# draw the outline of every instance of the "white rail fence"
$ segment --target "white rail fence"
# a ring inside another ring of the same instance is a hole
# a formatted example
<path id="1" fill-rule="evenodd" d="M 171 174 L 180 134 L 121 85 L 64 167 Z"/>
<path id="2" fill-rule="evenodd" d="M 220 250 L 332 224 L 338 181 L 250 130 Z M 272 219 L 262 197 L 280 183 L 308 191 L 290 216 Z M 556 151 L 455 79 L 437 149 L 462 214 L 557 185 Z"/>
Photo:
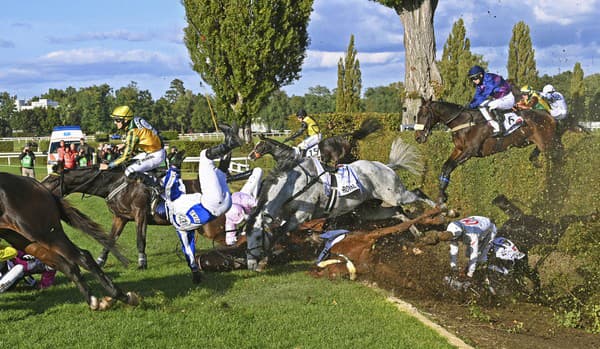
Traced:
<path id="1" fill-rule="evenodd" d="M 232 157 L 229 169 L 231 173 L 241 173 L 246 171 L 250 169 L 249 160 L 245 157 Z M 10 167 L 20 167 L 20 163 L 19 158 L 20 153 L 16 152 L 12 152 L 10 153 L 0 153 L 0 159 L 6 159 L 6 165 Z M 43 161 L 38 164 L 46 163 L 46 154 L 39 152 L 34 152 L 36 159 L 40 159 Z M 200 158 L 198 157 L 186 157 L 183 162 L 192 163 L 198 163 Z M 0 160 L 0 165 L 4 165 L 4 161 Z"/>

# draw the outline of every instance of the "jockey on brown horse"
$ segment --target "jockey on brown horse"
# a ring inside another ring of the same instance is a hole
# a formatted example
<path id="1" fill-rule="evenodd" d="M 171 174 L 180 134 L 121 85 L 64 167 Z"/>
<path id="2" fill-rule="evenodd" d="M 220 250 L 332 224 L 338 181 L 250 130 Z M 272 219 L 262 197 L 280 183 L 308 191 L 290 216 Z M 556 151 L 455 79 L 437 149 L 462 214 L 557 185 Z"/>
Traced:
<path id="1" fill-rule="evenodd" d="M 434 125 L 441 123 L 447 126 L 452 133 L 454 148 L 449 158 L 444 162 L 440 178 L 439 195 L 438 201 L 442 203 L 446 202 L 447 196 L 445 191 L 450 181 L 450 175 L 455 168 L 472 157 L 483 157 L 503 151 L 512 146 L 523 147 L 532 144 L 537 145 L 530 157 L 531 162 L 535 161 L 540 151 L 544 152 L 560 144 L 560 140 L 555 137 L 556 122 L 547 112 L 538 110 L 524 110 L 517 113 L 510 111 L 504 114 L 506 119 L 513 122 L 509 130 L 501 137 L 493 137 L 493 130 L 479 110 L 472 109 L 451 103 L 427 100 L 422 100 L 422 104 L 419 110 L 415 127 L 415 138 L 418 143 L 425 143 Z"/>

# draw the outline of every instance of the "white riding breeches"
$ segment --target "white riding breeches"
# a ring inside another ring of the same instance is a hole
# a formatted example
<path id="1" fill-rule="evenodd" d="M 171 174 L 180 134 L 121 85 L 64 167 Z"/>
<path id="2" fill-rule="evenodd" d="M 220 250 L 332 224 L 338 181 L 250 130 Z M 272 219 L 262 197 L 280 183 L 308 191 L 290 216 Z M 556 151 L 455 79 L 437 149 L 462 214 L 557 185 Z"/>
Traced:
<path id="1" fill-rule="evenodd" d="M 152 153 L 141 153 L 132 158 L 137 161 L 135 161 L 125 169 L 125 175 L 128 176 L 132 173 L 137 172 L 142 173 L 153 169 L 158 167 L 165 161 L 166 157 L 166 153 L 164 149 L 161 149 Z"/>
<path id="2" fill-rule="evenodd" d="M 515 103 L 515 99 L 513 94 L 509 93 L 503 97 L 497 99 L 491 100 L 487 100 L 481 103 L 479 107 L 486 107 L 491 110 L 496 109 L 504 110 L 508 110 L 512 108 Z"/>
<path id="3" fill-rule="evenodd" d="M 200 153 L 199 170 L 199 180 L 202 190 L 201 204 L 214 216 L 219 216 L 225 213 L 231 206 L 231 195 L 227 185 L 225 174 L 215 166 L 213 160 L 206 158 L 206 150 L 204 150 Z"/>
<path id="4" fill-rule="evenodd" d="M 317 144 L 321 141 L 321 133 L 320 133 L 308 137 L 300 143 L 298 144 L 297 148 L 301 150 L 305 150 Z"/>

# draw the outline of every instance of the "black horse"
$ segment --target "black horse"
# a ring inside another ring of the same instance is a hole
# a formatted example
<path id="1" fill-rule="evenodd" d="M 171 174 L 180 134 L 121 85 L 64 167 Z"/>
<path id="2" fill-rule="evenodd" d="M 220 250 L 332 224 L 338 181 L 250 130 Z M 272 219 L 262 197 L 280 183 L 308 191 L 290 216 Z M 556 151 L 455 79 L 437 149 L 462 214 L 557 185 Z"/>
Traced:
<path id="1" fill-rule="evenodd" d="M 122 168 L 117 168 L 100 172 L 97 165 L 90 167 L 71 170 L 60 170 L 56 173 L 51 174 L 42 180 L 42 184 L 56 195 L 67 195 L 74 192 L 79 192 L 105 198 L 108 206 L 113 215 L 113 219 L 110 236 L 116 241 L 129 221 L 135 221 L 136 225 L 138 256 L 138 269 L 147 269 L 147 258 L 145 254 L 147 225 L 170 225 L 169 221 L 152 211 L 150 205 L 152 198 L 151 189 L 141 182 L 128 180 L 125 176 Z M 224 243 L 224 224 L 225 220 L 224 215 L 203 226 L 204 235 L 209 238 L 215 238 L 222 235 L 222 241 L 214 239 L 218 242 Z M 187 192 L 200 192 L 200 186 L 198 180 L 184 180 Z M 108 257 L 109 249 L 104 248 L 97 260 L 98 264 L 103 265 Z"/>
<path id="2" fill-rule="evenodd" d="M 524 123 L 519 129 L 504 137 L 498 138 L 491 137 L 492 128 L 488 126 L 480 111 L 476 109 L 469 109 L 456 104 L 422 99 L 422 104 L 418 112 L 415 128 L 415 138 L 418 143 L 425 143 L 433 127 L 439 123 L 446 125 L 452 133 L 454 148 L 450 156 L 443 165 L 440 178 L 439 197 L 439 202 L 443 203 L 447 200 L 446 189 L 450 181 L 450 175 L 456 167 L 472 157 L 483 157 L 503 151 L 513 146 L 522 147 L 532 144 L 537 145 L 530 157 L 531 162 L 536 161 L 539 153 L 553 149 L 560 145 L 560 140 L 556 136 L 556 121 L 547 112 L 538 110 L 523 110 L 518 113 L 524 119 Z"/>
<path id="3" fill-rule="evenodd" d="M 333 165 L 350 163 L 358 160 L 351 151 L 356 148 L 357 141 L 363 139 L 369 135 L 381 129 L 382 125 L 377 119 L 369 118 L 364 121 L 359 129 L 355 131 L 329 137 L 322 140 L 318 144 L 322 162 Z M 251 160 L 255 160 L 269 153 L 278 162 L 285 159 L 299 159 L 298 153 L 291 147 L 285 144 L 272 139 L 267 138 L 263 135 L 259 134 L 260 141 L 255 146 L 248 156 Z"/>
<path id="4" fill-rule="evenodd" d="M 113 241 L 103 231 L 101 227 L 61 198 L 50 193 L 47 189 L 34 179 L 0 172 L 0 237 L 7 241 L 16 248 L 36 257 L 49 266 L 56 269 L 64 274 L 77 285 L 92 310 L 104 310 L 109 308 L 116 299 L 131 305 L 138 305 L 139 297 L 134 293 L 130 292 L 126 294 L 114 284 L 112 280 L 101 270 L 87 250 L 83 250 L 76 246 L 66 235 L 61 224 L 61 220 L 92 237 L 115 255 L 122 263 L 127 264 L 127 259 L 120 254 Z M 104 297 L 100 302 L 92 293 L 89 287 L 82 277 L 79 266 L 84 268 L 97 278 L 100 284 L 108 293 L 111 297 Z"/>

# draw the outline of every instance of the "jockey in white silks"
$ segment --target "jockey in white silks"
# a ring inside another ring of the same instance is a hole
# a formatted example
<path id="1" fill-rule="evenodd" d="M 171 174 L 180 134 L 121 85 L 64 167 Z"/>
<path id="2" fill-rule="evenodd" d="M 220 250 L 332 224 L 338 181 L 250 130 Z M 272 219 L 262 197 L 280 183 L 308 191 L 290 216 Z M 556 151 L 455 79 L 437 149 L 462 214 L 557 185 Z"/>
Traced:
<path id="1" fill-rule="evenodd" d="M 218 126 L 225 135 L 225 143 L 203 150 L 200 154 L 198 176 L 202 193 L 186 194 L 182 182 L 179 169 L 172 165 L 161 182 L 164 190 L 166 214 L 168 219 L 175 228 L 180 239 L 183 253 L 192 272 L 192 281 L 198 284 L 201 280 L 200 268 L 195 257 L 195 230 L 205 224 L 226 213 L 232 205 L 231 195 L 226 180 L 226 175 L 216 167 L 213 161 L 228 154 L 232 149 L 241 145 L 241 141 L 237 135 L 236 130 L 226 125 L 222 124 Z"/>

